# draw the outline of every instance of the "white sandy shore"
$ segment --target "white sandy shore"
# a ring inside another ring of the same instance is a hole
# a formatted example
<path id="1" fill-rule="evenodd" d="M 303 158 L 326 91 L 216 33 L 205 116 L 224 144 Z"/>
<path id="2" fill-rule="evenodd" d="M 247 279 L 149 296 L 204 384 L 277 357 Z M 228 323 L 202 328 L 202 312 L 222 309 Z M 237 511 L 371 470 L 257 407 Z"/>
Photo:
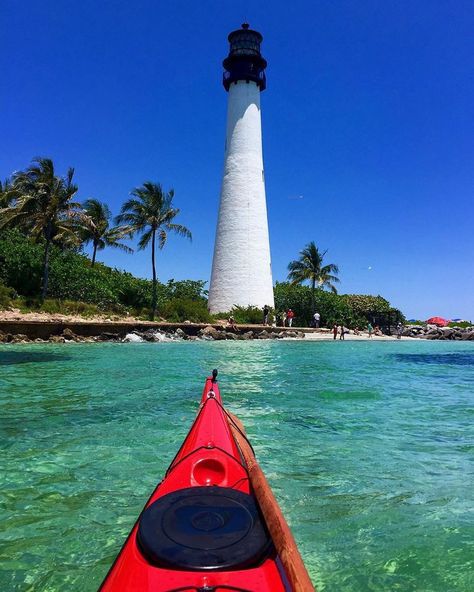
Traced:
<path id="1" fill-rule="evenodd" d="M 362 332 L 361 334 L 357 335 L 350 333 L 346 333 L 344 337 L 344 341 L 392 341 L 397 339 L 397 336 L 373 335 L 370 339 L 367 333 Z M 305 333 L 305 340 L 333 340 L 333 336 L 332 332 L 321 332 L 319 333 L 313 332 L 309 333 Z M 339 334 L 337 337 L 337 341 L 339 341 Z M 407 339 L 405 336 L 401 339 Z"/>

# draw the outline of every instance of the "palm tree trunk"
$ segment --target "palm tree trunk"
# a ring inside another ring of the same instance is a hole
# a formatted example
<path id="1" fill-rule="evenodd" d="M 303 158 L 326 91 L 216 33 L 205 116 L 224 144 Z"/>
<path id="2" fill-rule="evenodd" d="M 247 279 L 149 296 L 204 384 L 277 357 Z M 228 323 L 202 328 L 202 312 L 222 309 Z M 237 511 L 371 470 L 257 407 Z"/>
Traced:
<path id="1" fill-rule="evenodd" d="M 44 254 L 43 269 L 42 289 L 41 296 L 41 302 L 44 302 L 45 298 L 46 298 L 49 278 L 49 255 L 51 240 L 51 231 L 49 224 L 45 234 L 46 242 Z"/>
<path id="2" fill-rule="evenodd" d="M 91 267 L 94 267 L 95 263 L 97 249 L 97 245 L 94 241 L 93 248 L 93 254 L 92 258 Z"/>
<path id="3" fill-rule="evenodd" d="M 311 321 L 313 320 L 313 316 L 315 312 L 315 279 L 314 275 L 312 279 L 311 292 L 311 314 L 312 316 Z"/>
<path id="4" fill-rule="evenodd" d="M 152 297 L 152 301 L 151 320 L 154 321 L 155 319 L 157 304 L 157 283 L 155 261 L 155 237 L 156 231 L 154 228 L 152 235 L 152 268 L 153 276 Z"/>

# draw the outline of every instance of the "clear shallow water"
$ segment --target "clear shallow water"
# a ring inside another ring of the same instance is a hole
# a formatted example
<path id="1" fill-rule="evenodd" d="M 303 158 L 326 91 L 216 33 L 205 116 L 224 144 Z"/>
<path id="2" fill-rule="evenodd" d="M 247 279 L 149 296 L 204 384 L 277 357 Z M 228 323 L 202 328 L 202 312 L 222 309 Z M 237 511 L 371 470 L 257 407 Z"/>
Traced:
<path id="1" fill-rule="evenodd" d="M 96 591 L 153 487 L 160 479 L 193 420 L 205 375 L 214 367 L 220 368 L 221 390 L 227 407 L 243 420 L 261 462 L 294 533 L 312 577 L 320 592 L 413 591 L 474 591 L 474 344 L 438 342 L 258 342 L 235 342 L 146 344 L 89 344 L 0 346 L 0 591 Z"/>

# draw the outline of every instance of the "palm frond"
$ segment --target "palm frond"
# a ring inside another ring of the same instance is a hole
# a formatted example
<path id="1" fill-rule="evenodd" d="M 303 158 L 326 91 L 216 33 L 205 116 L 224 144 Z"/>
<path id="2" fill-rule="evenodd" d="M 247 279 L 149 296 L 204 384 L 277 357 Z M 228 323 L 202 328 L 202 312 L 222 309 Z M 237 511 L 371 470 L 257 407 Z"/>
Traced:
<path id="1" fill-rule="evenodd" d="M 141 237 L 138 243 L 138 246 L 139 250 L 142 250 L 146 248 L 146 247 L 149 243 L 152 237 L 153 231 L 151 228 L 150 229 L 144 232 Z"/>
<path id="2" fill-rule="evenodd" d="M 292 284 L 300 284 L 309 281 L 313 286 L 317 284 L 321 287 L 327 287 L 334 291 L 335 289 L 331 282 L 340 282 L 336 276 L 339 272 L 338 266 L 331 263 L 323 266 L 323 260 L 328 250 L 320 251 L 316 246 L 313 240 L 300 251 L 300 258 L 296 260 L 292 261 L 288 264 L 288 278 Z"/>
<path id="3" fill-rule="evenodd" d="M 182 225 L 174 223 L 169 223 L 165 225 L 167 229 L 172 231 L 180 236 L 187 238 L 192 241 L 192 234 L 188 228 Z"/>

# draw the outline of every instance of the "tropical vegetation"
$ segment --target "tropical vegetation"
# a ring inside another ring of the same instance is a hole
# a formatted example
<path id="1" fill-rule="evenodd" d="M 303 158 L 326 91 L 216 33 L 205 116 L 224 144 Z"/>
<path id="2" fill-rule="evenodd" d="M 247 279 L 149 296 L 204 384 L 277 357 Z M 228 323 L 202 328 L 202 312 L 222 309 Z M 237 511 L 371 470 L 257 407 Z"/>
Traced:
<path id="1" fill-rule="evenodd" d="M 120 241 L 126 234 L 121 226 L 111 227 L 110 223 L 112 216 L 110 209 L 106 204 L 96 199 L 87 199 L 83 205 L 83 215 L 80 222 L 79 235 L 84 244 L 91 243 L 93 251 L 91 265 L 94 268 L 97 250 L 102 250 L 106 247 L 118 248 L 127 253 L 134 253 L 132 249 Z"/>
<path id="2" fill-rule="evenodd" d="M 308 281 L 311 287 L 311 311 L 314 312 L 315 308 L 315 292 L 316 286 L 320 289 L 327 288 L 337 295 L 337 290 L 334 284 L 340 281 L 338 277 L 339 269 L 337 265 L 332 263 L 323 265 L 324 258 L 328 250 L 322 252 L 318 249 L 313 241 L 309 242 L 300 253 L 299 259 L 290 262 L 288 266 L 288 278 L 293 285 L 302 284 Z"/>
<path id="3" fill-rule="evenodd" d="M 165 192 L 159 183 L 147 182 L 131 191 L 132 197 L 125 202 L 117 219 L 117 226 L 112 226 L 112 214 L 107 204 L 91 197 L 81 204 L 77 199 L 78 186 L 73 182 L 74 168 L 69 168 L 65 176 L 57 175 L 52 159 L 39 157 L 34 159 L 29 167 L 0 183 L 0 239 L 5 253 L 0 263 L 0 280 L 22 296 L 36 298 L 40 304 L 48 297 L 81 301 L 103 307 L 127 306 L 136 309 L 148 309 L 151 319 L 155 318 L 158 302 L 164 303 L 162 285 L 158 283 L 155 260 L 155 246 L 161 249 L 165 246 L 169 231 L 191 239 L 190 229 L 174 221 L 180 210 L 173 205 L 174 191 Z M 97 252 L 109 247 L 129 253 L 134 251 L 122 240 L 140 235 L 138 249 L 145 249 L 151 242 L 153 279 L 151 283 L 96 263 Z M 199 303 L 195 316 L 201 318 L 208 314 L 201 297 L 204 282 L 198 282 L 200 287 L 193 294 Z M 82 252 L 83 246 L 89 244 L 93 247 L 91 262 Z M 180 302 L 181 315 L 189 307 L 187 303 Z"/>
<path id="4" fill-rule="evenodd" d="M 0 309 L 14 306 L 20 309 L 89 316 L 101 313 L 165 319 L 174 322 L 192 321 L 209 322 L 232 315 L 237 323 L 262 323 L 262 310 L 254 307 L 236 307 L 227 313 L 213 316 L 208 313 L 206 281 L 196 280 L 159 282 L 156 268 L 156 249 L 164 249 L 170 232 L 191 239 L 191 230 L 175 221 L 181 210 L 174 205 L 174 190 L 165 191 L 160 184 L 149 181 L 133 189 L 115 219 L 106 203 L 90 198 L 81 203 L 77 200 L 78 188 L 73 181 L 74 169 L 70 168 L 64 176 L 58 175 L 50 158 L 36 158 L 27 169 L 0 183 Z M 324 261 L 328 251 L 320 251 L 313 241 L 305 246 L 297 260 L 290 262 L 287 282 L 277 282 L 274 289 L 275 309 L 270 312 L 272 317 L 292 308 L 295 313 L 294 326 L 309 326 L 315 309 L 321 314 L 321 325 L 344 324 L 349 327 L 361 326 L 380 315 L 404 321 L 403 315 L 381 296 L 337 295 L 338 265 Z M 151 248 L 152 280 L 138 278 L 127 272 L 109 267 L 97 261 L 97 253 L 106 248 L 116 248 L 130 254 L 133 250 L 123 241 L 138 236 L 138 249 Z M 84 246 L 90 244 L 91 259 L 84 252 Z"/>
<path id="5" fill-rule="evenodd" d="M 318 288 L 313 292 L 310 286 L 301 285 L 288 282 L 277 282 L 274 289 L 275 307 L 276 311 L 285 311 L 291 307 L 296 315 L 292 326 L 310 326 L 313 313 L 315 309 L 321 315 L 321 326 L 329 327 L 336 323 L 352 328 L 356 327 L 364 328 L 369 320 L 377 323 L 377 319 L 391 319 L 391 324 L 395 325 L 399 321 L 404 322 L 404 315 L 397 309 L 392 307 L 388 301 L 381 296 L 361 295 L 339 294 Z"/>
<path id="6" fill-rule="evenodd" d="M 145 249 L 151 242 L 152 278 L 153 287 L 152 294 L 151 319 L 155 319 L 157 304 L 157 279 L 155 259 L 155 249 L 158 241 L 158 247 L 161 251 L 166 244 L 169 232 L 192 239 L 191 232 L 185 226 L 172 222 L 181 211 L 173 206 L 174 190 L 164 192 L 160 184 L 147 182 L 140 187 L 135 188 L 132 192 L 132 197 L 123 204 L 120 215 L 115 220 L 120 224 L 125 224 L 124 230 L 131 238 L 136 234 L 141 235 L 137 246 L 141 250 Z"/>
<path id="7" fill-rule="evenodd" d="M 77 192 L 78 188 L 73 182 L 74 169 L 70 167 L 64 177 L 56 175 L 52 160 L 47 158 L 35 158 L 27 170 L 15 173 L 11 186 L 7 183 L 7 190 L 3 190 L 4 200 L 12 199 L 11 203 L 7 205 L 0 212 L 0 228 L 15 226 L 22 229 L 37 242 L 41 239 L 44 247 L 42 276 L 41 299 L 45 298 L 47 293 L 49 277 L 49 260 L 51 245 L 55 242 L 64 245 L 77 245 L 81 242 L 75 230 L 74 218 L 80 203 L 72 201 Z"/>

